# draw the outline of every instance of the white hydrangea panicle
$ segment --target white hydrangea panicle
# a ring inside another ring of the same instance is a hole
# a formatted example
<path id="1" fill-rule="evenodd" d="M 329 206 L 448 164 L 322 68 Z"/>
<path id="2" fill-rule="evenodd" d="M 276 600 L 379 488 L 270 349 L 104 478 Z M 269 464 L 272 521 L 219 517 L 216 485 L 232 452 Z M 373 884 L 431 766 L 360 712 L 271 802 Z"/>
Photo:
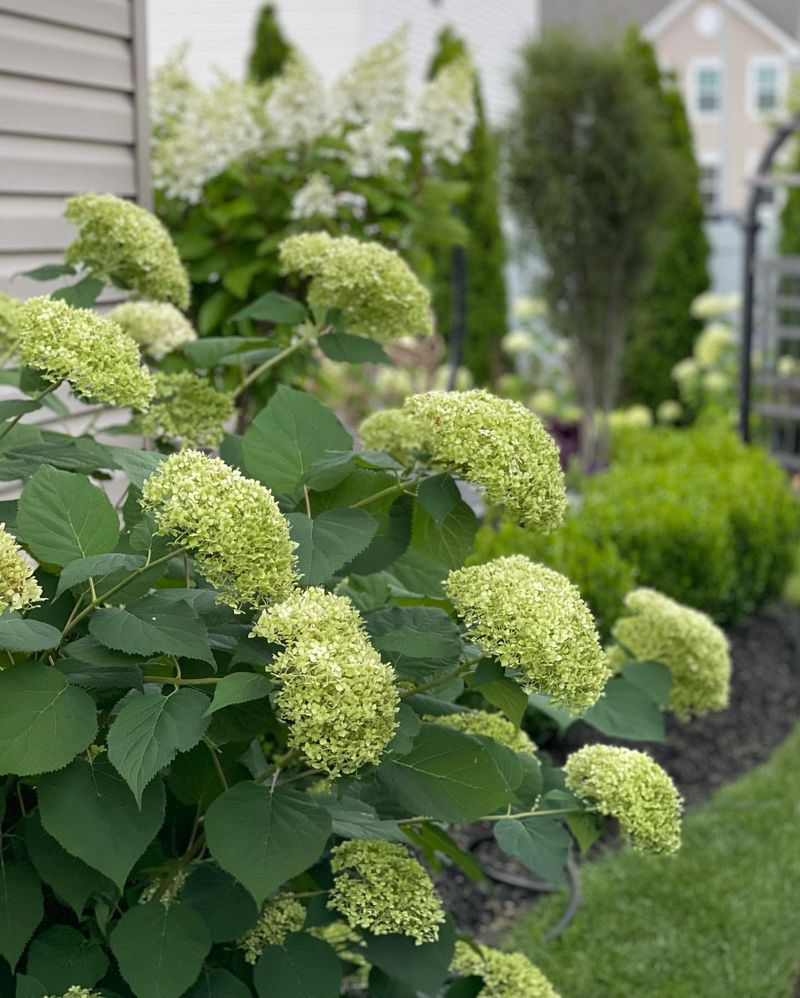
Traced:
<path id="1" fill-rule="evenodd" d="M 114 308 L 109 314 L 109 319 L 117 323 L 139 346 L 142 352 L 156 359 L 160 359 L 167 354 L 197 339 L 197 333 L 188 318 L 174 306 L 166 302 L 128 301 Z"/>
<path id="2" fill-rule="evenodd" d="M 0 613 L 10 610 L 19 612 L 27 609 L 42 600 L 42 589 L 33 576 L 33 567 L 26 559 L 16 540 L 6 529 L 4 524 L 0 522 Z"/>
<path id="3" fill-rule="evenodd" d="M 443 66 L 431 81 L 427 83 L 419 96 L 414 117 L 415 125 L 422 133 L 423 154 L 429 162 L 438 159 L 453 165 L 457 164 L 469 148 L 472 131 L 477 121 L 477 113 L 475 101 L 475 69 L 468 55 L 462 55 Z"/>
<path id="4" fill-rule="evenodd" d="M 393 125 L 406 117 L 408 94 L 408 68 L 407 59 L 408 29 L 407 24 L 396 31 L 385 40 L 361 55 L 352 66 L 334 85 L 333 94 L 334 115 L 339 122 L 360 126 L 373 122 L 386 122 Z"/>
<path id="5" fill-rule="evenodd" d="M 317 171 L 311 175 L 303 186 L 296 191 L 292 199 L 290 215 L 292 219 L 297 220 L 320 218 L 332 218 L 336 216 L 338 207 L 335 193 L 327 177 Z"/>
<path id="6" fill-rule="evenodd" d="M 295 150 L 311 145 L 326 134 L 330 126 L 330 116 L 329 101 L 321 75 L 300 52 L 292 50 L 280 73 L 270 81 L 264 108 L 269 148 L 288 150 Z"/>
<path id="7" fill-rule="evenodd" d="M 396 128 L 390 120 L 374 120 L 348 132 L 346 138 L 349 148 L 346 158 L 347 165 L 352 176 L 362 178 L 387 176 L 392 173 L 397 165 L 407 162 L 409 157 L 408 150 L 395 142 Z"/>
<path id="8" fill-rule="evenodd" d="M 521 953 L 501 951 L 482 944 L 472 944 L 458 939 L 450 969 L 456 975 L 466 977 L 479 976 L 484 982 L 480 992 L 481 998 L 560 998 L 558 994 L 544 974 Z"/>
<path id="9" fill-rule="evenodd" d="M 149 108 L 152 133 L 156 142 L 161 141 L 175 131 L 191 112 L 191 105 L 197 89 L 191 77 L 188 66 L 189 43 L 184 42 L 173 50 L 162 64 L 155 69 L 149 88 Z"/>

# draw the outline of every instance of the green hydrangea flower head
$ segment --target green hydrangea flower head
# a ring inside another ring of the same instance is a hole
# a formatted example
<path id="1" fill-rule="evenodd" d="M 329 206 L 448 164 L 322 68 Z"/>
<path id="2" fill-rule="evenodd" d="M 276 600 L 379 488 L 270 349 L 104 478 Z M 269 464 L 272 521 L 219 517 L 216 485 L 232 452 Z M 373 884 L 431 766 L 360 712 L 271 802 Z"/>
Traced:
<path id="1" fill-rule="evenodd" d="M 191 323 L 179 309 L 167 302 L 129 301 L 118 306 L 109 313 L 109 318 L 120 326 L 126 334 L 133 338 L 143 352 L 157 359 L 197 339 L 197 333 Z"/>
<path id="2" fill-rule="evenodd" d="M 681 720 L 724 709 L 729 701 L 731 666 L 729 643 L 724 633 L 706 614 L 681 604 L 653 589 L 639 588 L 626 595 L 625 603 L 630 613 L 617 621 L 611 633 L 621 646 L 612 647 L 608 657 L 612 668 L 619 668 L 628 657 L 622 649 L 628 649 L 638 660 L 657 661 L 669 667 L 672 678 L 669 707 Z"/>
<path id="3" fill-rule="evenodd" d="M 236 942 L 237 948 L 244 952 L 244 958 L 247 963 L 255 964 L 267 945 L 282 945 L 288 934 L 302 930 L 306 919 L 306 911 L 302 904 L 290 894 L 280 894 L 265 903 L 255 925 Z"/>
<path id="4" fill-rule="evenodd" d="M 385 342 L 412 335 L 429 335 L 434 331 L 429 293 L 398 254 L 376 243 L 360 241 L 349 236 L 333 237 L 324 232 L 294 235 L 282 242 L 279 251 L 283 273 L 295 273 L 310 279 L 308 302 L 313 307 L 327 307 L 340 309 L 351 332 L 364 334 Z"/>
<path id="5" fill-rule="evenodd" d="M 340 911 L 352 928 L 367 929 L 376 935 L 399 934 L 412 938 L 417 945 L 438 940 L 440 926 L 445 920 L 445 912 L 428 874 L 419 862 L 410 856 L 403 845 L 378 840 L 348 840 L 331 851 L 331 868 L 335 876 L 327 907 Z"/>
<path id="6" fill-rule="evenodd" d="M 131 202 L 108 194 L 83 194 L 67 199 L 65 217 L 79 228 L 79 234 L 65 252 L 66 263 L 84 264 L 97 276 L 120 287 L 132 290 L 147 299 L 171 302 L 182 309 L 188 308 L 190 297 L 189 278 L 167 230 L 153 214 Z"/>
<path id="7" fill-rule="evenodd" d="M 462 392 L 430 392 L 407 397 L 403 410 L 422 426 L 425 446 L 431 455 L 433 464 L 457 474 L 482 488 L 491 503 L 504 506 L 510 515 L 532 529 L 544 532 L 554 529 L 562 522 L 566 506 L 566 489 L 557 446 L 537 416 L 520 403 L 499 398 L 484 390 L 473 390 Z"/>
<path id="8" fill-rule="evenodd" d="M 33 576 L 33 569 L 24 556 L 14 537 L 5 528 L 5 524 L 0 523 L 0 614 L 8 609 L 15 611 L 24 611 L 42 599 L 42 590 Z"/>
<path id="9" fill-rule="evenodd" d="M 130 406 L 136 409 L 146 409 L 155 389 L 153 377 L 142 364 L 135 343 L 113 322 L 89 310 L 72 308 L 66 301 L 37 296 L 22 303 L 18 310 L 19 350 L 22 362 L 41 372 L 53 382 L 69 381 L 80 397 L 119 406 Z"/>
<path id="10" fill-rule="evenodd" d="M 337 776 L 343 773 L 353 773 L 368 763 L 377 764 L 395 731 L 398 696 L 393 668 L 384 662 L 369 641 L 359 613 L 347 597 L 330 594 L 317 586 L 304 590 L 297 590 L 286 599 L 263 612 L 252 633 L 284 646 L 268 668 L 283 684 L 276 698 L 277 709 L 290 728 L 289 744 L 303 752 L 311 766 Z"/>
<path id="11" fill-rule="evenodd" d="M 239 611 L 246 605 L 262 606 L 288 596 L 296 582 L 295 543 L 290 539 L 289 525 L 269 490 L 259 483 L 247 478 L 221 460 L 188 449 L 169 456 L 143 484 L 141 503 L 143 509 L 153 514 L 160 534 L 170 536 L 190 549 L 200 572 L 219 592 L 219 600 Z"/>
<path id="12" fill-rule="evenodd" d="M 483 736 L 488 737 L 515 752 L 533 754 L 538 748 L 525 732 L 518 728 L 508 719 L 501 714 L 480 710 L 470 710 L 450 714 L 425 716 L 422 720 L 447 726 L 469 735 Z"/>
<path id="13" fill-rule="evenodd" d="M 22 302 L 4 293 L 0 293 L 0 351 L 6 354 L 15 348 L 18 338 L 18 309 Z"/>
<path id="14" fill-rule="evenodd" d="M 482 998 L 559 998 L 559 994 L 540 970 L 521 953 L 506 953 L 485 945 L 471 944 L 459 939 L 456 944 L 450 969 L 455 974 L 466 977 L 477 976 L 483 978 L 484 983 L 479 993 Z"/>
<path id="15" fill-rule="evenodd" d="M 384 451 L 404 462 L 411 462 L 409 451 L 422 449 L 422 432 L 416 421 L 401 409 L 391 408 L 377 411 L 366 417 L 359 426 L 359 435 L 364 448 L 368 450 Z"/>
<path id="16" fill-rule="evenodd" d="M 569 756 L 565 766 L 566 784 L 578 797 L 591 804 L 602 814 L 616 818 L 624 834 L 630 837 L 635 851 L 662 855 L 674 853 L 680 846 L 682 800 L 671 778 L 650 756 L 637 750 L 597 744 L 586 746 Z"/>
<path id="17" fill-rule="evenodd" d="M 190 371 L 184 371 L 175 374 L 155 373 L 155 394 L 148 410 L 134 422 L 137 431 L 149 436 L 160 438 L 179 438 L 184 446 L 189 448 L 214 447 L 223 439 L 225 422 L 231 418 L 234 410 L 234 399 L 230 393 L 219 391 L 204 378 Z"/>
<path id="18" fill-rule="evenodd" d="M 444 589 L 466 624 L 471 637 L 485 653 L 498 659 L 502 665 L 518 670 L 517 680 L 526 692 L 546 693 L 555 704 L 582 711 L 597 701 L 610 674 L 591 612 L 575 586 L 564 575 L 520 555 L 512 555 L 450 572 Z"/>

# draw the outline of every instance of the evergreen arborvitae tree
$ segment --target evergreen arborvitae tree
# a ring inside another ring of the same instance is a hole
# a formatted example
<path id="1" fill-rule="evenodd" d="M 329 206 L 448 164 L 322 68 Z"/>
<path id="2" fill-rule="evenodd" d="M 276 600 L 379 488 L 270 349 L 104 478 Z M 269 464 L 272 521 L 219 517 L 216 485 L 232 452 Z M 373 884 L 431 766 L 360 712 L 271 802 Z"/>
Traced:
<path id="1" fill-rule="evenodd" d="M 691 301 L 709 287 L 708 261 L 709 247 L 703 226 L 704 216 L 699 184 L 699 170 L 694 153 L 691 133 L 681 95 L 673 83 L 661 73 L 653 47 L 634 26 L 630 28 L 625 43 L 626 53 L 638 63 L 643 81 L 657 97 L 664 121 L 667 138 L 675 153 L 674 164 L 678 173 L 673 178 L 678 198 L 671 213 L 664 220 L 660 247 L 645 296 L 640 306 L 634 313 L 623 359 L 623 376 L 626 395 L 630 401 L 654 406 L 676 394 L 670 371 L 678 361 L 689 355 L 702 324 L 690 315 Z"/>
<path id="2" fill-rule="evenodd" d="M 265 4 L 259 11 L 253 42 L 253 46 L 248 63 L 249 78 L 254 82 L 262 82 L 271 78 L 280 72 L 292 48 L 282 34 L 277 18 L 275 7 L 271 4 Z"/>
<path id="3" fill-rule="evenodd" d="M 501 365 L 500 341 L 506 330 L 507 304 L 504 274 L 505 244 L 499 216 L 496 144 L 486 119 L 479 82 L 476 76 L 475 91 L 477 120 L 472 133 L 470 147 L 459 164 L 448 168 L 448 178 L 466 182 L 470 191 L 457 208 L 460 219 L 470 232 L 465 250 L 467 282 L 466 293 L 466 333 L 462 363 L 470 369 L 477 383 L 486 383 Z M 443 248 L 436 259 L 436 283 L 433 290 L 434 304 L 440 331 L 447 336 L 451 328 L 453 311 L 453 250 Z M 467 52 L 465 43 L 447 27 L 439 34 L 438 47 L 430 66 L 429 77 L 433 77 L 442 67 Z"/>

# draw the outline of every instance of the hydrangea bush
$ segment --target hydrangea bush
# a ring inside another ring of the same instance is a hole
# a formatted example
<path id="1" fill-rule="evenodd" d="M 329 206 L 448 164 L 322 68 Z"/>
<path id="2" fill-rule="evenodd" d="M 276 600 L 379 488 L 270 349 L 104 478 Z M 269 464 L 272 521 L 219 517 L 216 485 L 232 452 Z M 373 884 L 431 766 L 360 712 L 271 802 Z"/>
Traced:
<path id="1" fill-rule="evenodd" d="M 324 344 L 355 363 L 380 349 L 365 333 L 425 332 L 425 294 L 413 274 L 386 250 L 320 234 L 282 247 L 287 267 L 301 253 L 314 307 L 275 294 L 270 319 L 288 335 L 282 351 L 250 339 L 194 340 L 163 302 L 175 296 L 166 283 L 144 313 L 134 300 L 107 319 L 61 300 L 39 299 L 8 309 L 20 362 L 6 370 L 20 397 L 2 402 L 0 478 L 19 484 L 19 499 L 3 503 L 0 537 L 0 758 L 3 861 L 0 865 L 0 991 L 39 998 L 176 998 L 411 993 L 543 998 L 556 992 L 528 960 L 461 939 L 434 886 L 443 860 L 475 873 L 452 830 L 480 820 L 492 827 L 499 847 L 541 876 L 558 882 L 573 834 L 588 849 L 608 815 L 645 851 L 668 854 L 678 845 L 680 801 L 669 777 L 646 754 L 596 746 L 573 754 L 563 770 L 551 764 L 522 729 L 530 699 L 576 715 L 601 708 L 612 684 L 633 681 L 662 703 L 671 673 L 684 687 L 683 669 L 704 667 L 690 644 L 706 637 L 699 623 L 657 645 L 642 638 L 642 655 L 663 655 L 665 665 L 626 659 L 613 677 L 586 604 L 567 578 L 520 555 L 466 568 L 478 521 L 459 484 L 466 481 L 535 531 L 553 529 L 563 514 L 566 491 L 555 448 L 538 419 L 520 405 L 475 391 L 414 395 L 400 414 L 414 432 L 387 448 L 376 430 L 365 448 L 313 394 L 277 381 L 281 357 Z M 53 432 L 29 420 L 58 386 L 92 403 L 135 406 L 143 447 Z M 116 240 L 105 198 L 89 198 L 80 217 L 109 278 L 160 273 L 149 242 Z M 221 405 L 215 385 L 233 367 L 241 387 L 259 383 L 269 400 L 242 435 L 221 427 L 235 397 Z M 170 373 L 149 371 L 148 362 L 165 351 Z M 619 623 L 621 641 L 640 645 L 627 618 Z M 106 238 L 130 256 L 105 256 Z"/>

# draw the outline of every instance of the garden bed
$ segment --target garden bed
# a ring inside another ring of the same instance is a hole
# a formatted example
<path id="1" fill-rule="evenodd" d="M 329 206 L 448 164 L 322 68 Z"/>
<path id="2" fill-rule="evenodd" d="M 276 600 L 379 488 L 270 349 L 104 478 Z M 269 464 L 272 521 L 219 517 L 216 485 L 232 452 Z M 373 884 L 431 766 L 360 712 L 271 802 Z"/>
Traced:
<path id="1" fill-rule="evenodd" d="M 616 743 L 646 749 L 671 773 L 690 808 L 704 801 L 722 785 L 733 781 L 769 758 L 775 748 L 784 740 L 800 716 L 800 612 L 783 604 L 775 604 L 730 632 L 734 668 L 729 709 L 683 725 L 669 718 L 666 745 Z M 440 877 L 438 886 L 461 931 L 477 934 L 484 941 L 494 942 L 537 896 L 526 890 L 491 881 L 475 884 L 458 871 L 447 869 Z M 479 847 L 481 859 L 495 869 L 527 878 L 531 875 L 489 842 Z M 583 724 L 572 727 L 568 740 L 568 752 L 588 742 L 615 743 Z"/>

